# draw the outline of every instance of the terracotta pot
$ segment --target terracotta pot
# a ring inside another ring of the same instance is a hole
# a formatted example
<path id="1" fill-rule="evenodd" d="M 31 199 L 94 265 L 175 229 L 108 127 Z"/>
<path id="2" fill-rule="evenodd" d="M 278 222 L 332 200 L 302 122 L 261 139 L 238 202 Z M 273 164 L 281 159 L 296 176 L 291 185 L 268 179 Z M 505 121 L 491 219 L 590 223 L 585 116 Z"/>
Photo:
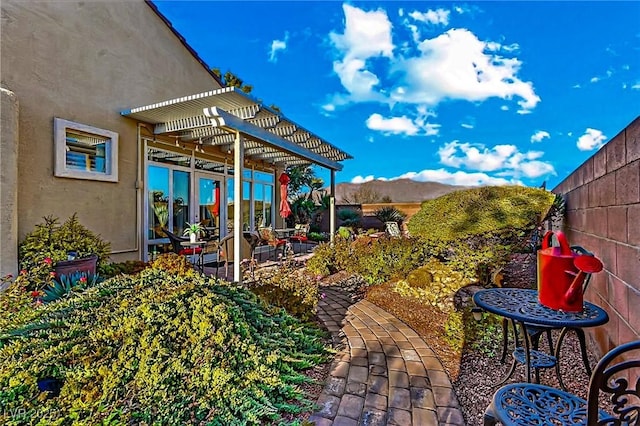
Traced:
<path id="1" fill-rule="evenodd" d="M 98 256 L 94 254 L 82 259 L 71 260 L 58 262 L 54 267 L 54 270 L 57 276 L 63 275 L 68 275 L 77 272 L 84 272 L 92 274 L 95 274 L 97 265 Z"/>

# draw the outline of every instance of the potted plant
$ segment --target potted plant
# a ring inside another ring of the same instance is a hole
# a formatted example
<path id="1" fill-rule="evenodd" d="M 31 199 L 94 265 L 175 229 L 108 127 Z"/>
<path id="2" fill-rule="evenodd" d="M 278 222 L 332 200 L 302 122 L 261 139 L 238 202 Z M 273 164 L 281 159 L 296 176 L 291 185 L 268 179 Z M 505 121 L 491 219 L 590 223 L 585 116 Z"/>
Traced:
<path id="1" fill-rule="evenodd" d="M 200 223 L 196 223 L 192 224 L 187 223 L 187 227 L 184 231 L 183 235 L 191 237 L 190 238 L 190 242 L 194 243 L 197 241 L 198 237 L 204 234 L 204 229 Z"/>

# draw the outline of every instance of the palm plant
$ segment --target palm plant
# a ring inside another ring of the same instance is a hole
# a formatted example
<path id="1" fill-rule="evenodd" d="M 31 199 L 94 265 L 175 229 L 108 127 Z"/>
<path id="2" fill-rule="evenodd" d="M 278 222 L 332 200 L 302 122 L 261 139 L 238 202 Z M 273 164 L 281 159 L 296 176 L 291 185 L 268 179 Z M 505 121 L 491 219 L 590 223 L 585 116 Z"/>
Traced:
<path id="1" fill-rule="evenodd" d="M 374 216 L 382 222 L 384 223 L 389 222 L 396 222 L 400 225 L 407 218 L 407 214 L 399 210 L 395 207 L 391 206 L 386 206 L 378 209 L 374 212 Z"/>

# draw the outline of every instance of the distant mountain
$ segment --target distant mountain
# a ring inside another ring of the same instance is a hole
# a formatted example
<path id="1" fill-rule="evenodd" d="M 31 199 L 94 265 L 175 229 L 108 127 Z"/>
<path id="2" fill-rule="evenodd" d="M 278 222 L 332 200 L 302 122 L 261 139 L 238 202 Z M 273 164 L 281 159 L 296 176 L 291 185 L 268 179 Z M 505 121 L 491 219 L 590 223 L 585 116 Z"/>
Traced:
<path id="1" fill-rule="evenodd" d="M 340 183 L 336 184 L 336 203 L 341 204 L 347 200 L 354 201 L 354 194 L 360 190 L 360 194 L 366 193 L 378 195 L 380 199 L 386 196 L 390 198 L 393 202 L 420 202 L 428 199 L 432 199 L 454 191 L 469 188 L 465 186 L 450 185 L 434 182 L 420 182 L 408 179 L 398 179 L 389 181 L 375 180 L 359 184 L 349 183 Z"/>

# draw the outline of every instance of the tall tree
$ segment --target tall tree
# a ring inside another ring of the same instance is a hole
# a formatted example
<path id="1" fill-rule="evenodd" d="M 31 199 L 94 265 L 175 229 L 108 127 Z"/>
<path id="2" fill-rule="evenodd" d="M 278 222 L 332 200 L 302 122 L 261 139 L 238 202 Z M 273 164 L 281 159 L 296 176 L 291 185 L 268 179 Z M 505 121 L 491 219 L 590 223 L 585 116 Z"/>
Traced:
<path id="1" fill-rule="evenodd" d="M 226 86 L 235 87 L 239 88 L 243 92 L 248 94 L 251 93 L 253 89 L 253 85 L 244 84 L 244 81 L 236 75 L 230 71 L 225 72 L 223 77 L 219 68 L 212 68 L 212 72 L 221 79 L 222 83 Z"/>
<path id="2" fill-rule="evenodd" d="M 313 188 L 312 185 L 318 185 L 317 180 L 323 181 L 316 177 L 313 169 L 311 165 L 297 165 L 295 166 L 288 166 L 285 171 L 289 175 L 290 179 L 288 187 L 289 192 L 292 198 L 294 198 L 299 195 L 305 187 Z"/>

